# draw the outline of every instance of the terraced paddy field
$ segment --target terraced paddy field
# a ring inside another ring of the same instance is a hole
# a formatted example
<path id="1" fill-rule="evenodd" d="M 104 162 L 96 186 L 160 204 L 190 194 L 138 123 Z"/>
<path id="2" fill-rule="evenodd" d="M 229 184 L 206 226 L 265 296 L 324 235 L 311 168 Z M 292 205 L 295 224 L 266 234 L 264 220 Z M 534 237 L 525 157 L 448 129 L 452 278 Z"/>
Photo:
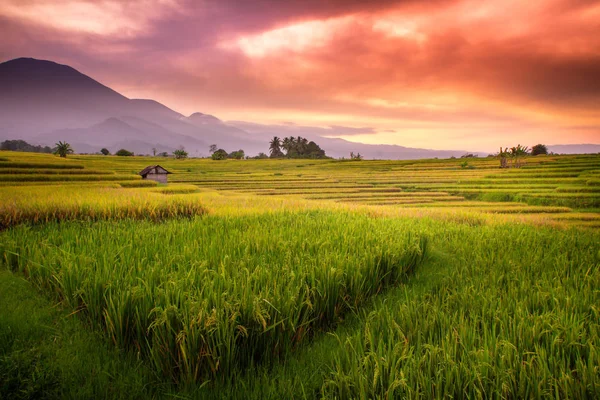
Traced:
<path id="1" fill-rule="evenodd" d="M 522 168 L 501 170 L 497 159 L 390 161 L 297 160 L 179 160 L 144 157 L 71 156 L 65 159 L 39 154 L 0 152 L 0 398 L 516 398 L 600 398 L 600 155 L 527 157 Z M 158 163 L 171 172 L 168 186 L 140 179 L 136 172 Z"/>

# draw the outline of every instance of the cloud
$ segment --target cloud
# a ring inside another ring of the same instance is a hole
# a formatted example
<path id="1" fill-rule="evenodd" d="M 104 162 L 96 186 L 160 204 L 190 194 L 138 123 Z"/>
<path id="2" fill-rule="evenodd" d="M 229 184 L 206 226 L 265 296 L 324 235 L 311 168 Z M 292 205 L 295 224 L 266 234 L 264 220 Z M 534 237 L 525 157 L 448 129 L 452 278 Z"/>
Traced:
<path id="1" fill-rule="evenodd" d="M 45 26 L 65 31 L 101 35 L 112 35 L 133 36 L 142 31 L 146 30 L 151 19 L 156 18 L 177 6 L 176 0 L 129 0 L 125 1 L 109 0 L 98 1 L 70 0 L 48 1 L 6 0 L 0 7 L 0 15 L 35 25 Z"/>
<path id="2" fill-rule="evenodd" d="M 458 0 L 402 1 L 322 0 L 197 1 L 187 0 L 152 2 L 148 0 L 105 1 L 77 0 L 7 0 L 0 5 L 0 57 L 5 59 L 22 56 L 50 59 L 73 66 L 130 97 L 152 97 L 186 114 L 198 111 L 209 112 L 223 118 L 274 121 L 295 121 L 299 126 L 318 125 L 327 132 L 340 127 L 339 135 L 368 140 L 452 140 L 445 132 L 466 131 L 470 139 L 491 143 L 503 134 L 547 134 L 554 139 L 590 138 L 592 130 L 569 130 L 572 126 L 595 127 L 600 125 L 600 37 L 598 33 L 600 2 L 588 0 L 550 0 L 542 2 Z M 83 13 L 89 16 L 89 24 L 84 23 Z"/>
<path id="3" fill-rule="evenodd" d="M 358 128 L 333 125 L 328 127 L 332 132 L 327 136 L 342 136 L 342 135 L 346 136 L 363 134 L 373 134 L 377 132 L 375 128 L 371 127 L 360 127 Z"/>

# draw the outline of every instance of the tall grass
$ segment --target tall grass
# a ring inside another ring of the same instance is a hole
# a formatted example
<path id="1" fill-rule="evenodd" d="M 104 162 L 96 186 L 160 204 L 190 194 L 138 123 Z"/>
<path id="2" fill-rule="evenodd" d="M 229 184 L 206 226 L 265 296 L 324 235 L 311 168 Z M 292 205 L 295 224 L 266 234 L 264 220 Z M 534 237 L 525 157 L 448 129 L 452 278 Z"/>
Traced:
<path id="1" fill-rule="evenodd" d="M 78 174 L 48 174 L 36 173 L 34 174 L 23 174 L 25 175 L 8 174 L 0 175 L 0 181 L 5 182 L 49 182 L 72 181 L 80 181 L 84 182 L 95 181 L 116 181 L 137 180 L 142 179 L 138 176 L 134 175 L 124 175 L 102 174 L 93 173 L 88 175 Z"/>
<path id="2" fill-rule="evenodd" d="M 158 225 L 129 221 L 115 223 L 47 225 L 37 229 L 15 228 L 1 236 L 3 262 L 13 270 L 21 272 L 98 328 L 103 329 L 117 346 L 134 350 L 149 360 L 160 373 L 176 382 L 190 382 L 209 379 L 226 380 L 233 372 L 256 364 L 274 361 L 317 332 L 339 322 L 347 310 L 354 310 L 368 298 L 402 281 L 422 262 L 426 249 L 426 239 L 384 220 L 342 213 L 307 212 L 238 217 L 205 217 L 191 221 L 176 221 Z"/>
<path id="3" fill-rule="evenodd" d="M 110 175 L 114 173 L 111 171 L 103 170 L 81 169 L 72 168 L 68 169 L 60 168 L 4 168 L 0 170 L 1 175 L 7 174 L 14 175 L 27 175 L 31 176 L 38 175 Z"/>
<path id="4" fill-rule="evenodd" d="M 475 230 L 464 227 L 437 227 L 438 234 L 447 236 L 444 248 L 452 248 L 452 259 L 440 258 L 436 264 L 444 272 L 434 278 L 422 278 L 424 285 L 418 288 L 406 287 L 361 316 L 361 327 L 349 335 L 338 335 L 340 349 L 334 352 L 322 390 L 324 398 L 596 398 L 600 397 L 600 313 L 598 307 L 600 303 L 600 256 L 596 234 L 575 231 L 559 232 L 523 226 L 481 227 Z M 452 268 L 442 268 L 449 261 Z"/>
<path id="5" fill-rule="evenodd" d="M 117 189 L 93 186 L 76 188 L 71 186 L 44 187 L 33 187 L 19 186 L 8 188 L 0 188 L 0 230 L 21 224 L 38 224 L 52 222 L 79 220 L 87 221 L 133 219 L 143 219 L 157 221 L 179 217 L 191 217 L 204 214 L 207 210 L 198 199 L 175 196 L 168 200 L 159 194 L 125 189 Z"/>
<path id="6" fill-rule="evenodd" d="M 61 163 L 57 162 L 57 163 L 31 162 L 10 161 L 4 162 L 0 162 L 0 169 L 15 169 L 19 168 L 30 169 L 83 169 L 85 168 L 82 164 Z"/>

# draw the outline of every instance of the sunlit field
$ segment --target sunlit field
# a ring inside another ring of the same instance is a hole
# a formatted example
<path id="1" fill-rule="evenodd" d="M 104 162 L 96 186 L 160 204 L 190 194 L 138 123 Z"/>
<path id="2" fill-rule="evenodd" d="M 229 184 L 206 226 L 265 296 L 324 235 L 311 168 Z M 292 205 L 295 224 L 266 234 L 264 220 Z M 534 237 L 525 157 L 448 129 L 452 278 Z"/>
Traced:
<path id="1" fill-rule="evenodd" d="M 0 303 L 0 364 L 0 398 L 174 398 L 600 398 L 600 159 L 599 155 L 526 157 L 521 168 L 500 169 L 497 158 L 391 161 L 307 160 L 222 160 L 70 155 L 66 158 L 30 153 L 0 152 Z M 171 172 L 168 185 L 144 180 L 136 173 L 157 163 Z"/>

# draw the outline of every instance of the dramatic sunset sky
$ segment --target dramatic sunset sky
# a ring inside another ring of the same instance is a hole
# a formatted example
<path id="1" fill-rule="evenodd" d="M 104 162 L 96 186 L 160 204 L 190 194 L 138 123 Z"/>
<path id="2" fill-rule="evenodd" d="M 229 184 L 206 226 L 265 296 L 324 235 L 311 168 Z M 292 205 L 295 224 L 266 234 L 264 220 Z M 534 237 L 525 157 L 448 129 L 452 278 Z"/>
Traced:
<path id="1" fill-rule="evenodd" d="M 500 145 L 532 144 L 600 143 L 600 1 L 586 0 L 233 0 L 0 0 L 0 62 L 19 57 L 32 57 L 67 64 L 131 98 L 152 98 L 186 115 L 200 110 L 226 120 L 240 120 L 271 124 L 291 123 L 332 128 L 331 133 L 348 140 L 440 149 L 465 149 L 493 151 Z"/>

